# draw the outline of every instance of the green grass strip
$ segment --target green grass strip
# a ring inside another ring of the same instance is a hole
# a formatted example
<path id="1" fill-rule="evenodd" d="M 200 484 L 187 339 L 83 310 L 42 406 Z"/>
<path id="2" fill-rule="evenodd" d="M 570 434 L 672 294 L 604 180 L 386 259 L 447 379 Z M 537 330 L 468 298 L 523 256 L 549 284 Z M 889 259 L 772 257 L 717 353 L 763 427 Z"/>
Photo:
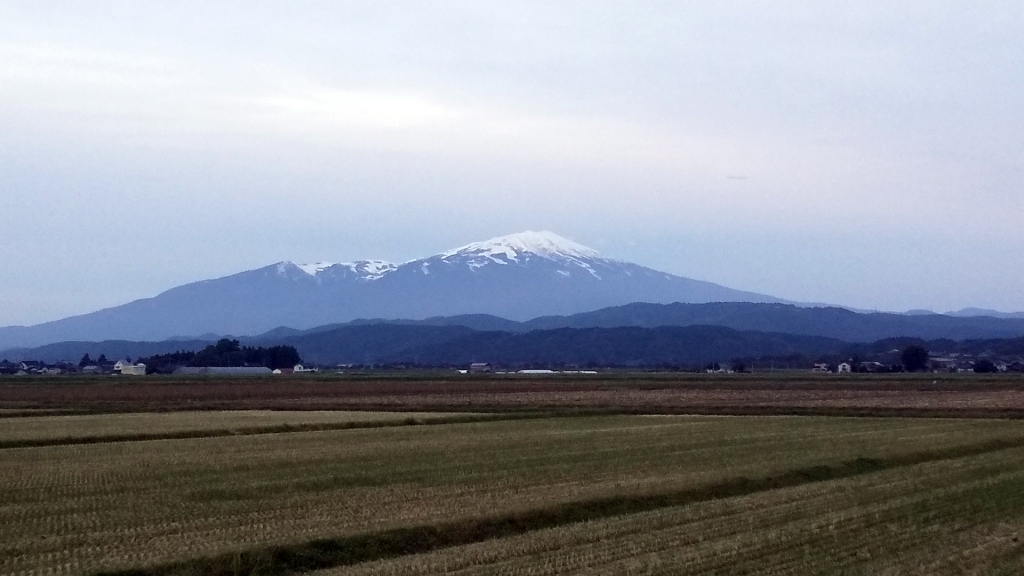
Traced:
<path id="1" fill-rule="evenodd" d="M 261 548 L 151 567 L 98 573 L 94 576 L 237 576 L 241 574 L 256 576 L 283 576 L 383 559 L 428 552 L 443 548 L 470 544 L 575 523 L 718 499 L 748 495 L 760 492 L 849 477 L 923 463 L 974 456 L 996 451 L 1024 446 L 1024 437 L 946 449 L 925 451 L 885 458 L 858 458 L 836 464 L 805 467 L 759 478 L 740 477 L 701 487 L 659 494 L 627 495 L 580 501 L 493 518 L 475 519 L 389 530 L 380 532 Z"/>

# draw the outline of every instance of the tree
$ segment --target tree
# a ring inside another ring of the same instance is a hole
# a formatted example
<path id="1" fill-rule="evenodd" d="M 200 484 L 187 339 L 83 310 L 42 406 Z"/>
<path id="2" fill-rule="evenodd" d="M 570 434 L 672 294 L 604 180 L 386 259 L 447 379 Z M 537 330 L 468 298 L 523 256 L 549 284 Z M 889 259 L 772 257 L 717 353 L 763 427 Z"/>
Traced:
<path id="1" fill-rule="evenodd" d="M 851 366 L 851 372 L 858 373 L 863 371 L 862 365 L 862 361 L 859 355 L 855 354 L 849 362 Z"/>
<path id="2" fill-rule="evenodd" d="M 97 364 L 101 364 L 100 365 L 108 363 L 108 361 L 105 355 L 106 354 L 101 354 L 97 360 Z"/>
<path id="3" fill-rule="evenodd" d="M 216 344 L 214 348 L 215 352 L 220 355 L 236 352 L 240 350 L 240 344 L 238 340 L 231 340 L 226 338 L 224 339 L 220 339 Z"/>
<path id="4" fill-rule="evenodd" d="M 924 347 L 917 345 L 911 345 L 904 349 L 901 355 L 901 361 L 905 369 L 909 372 L 925 371 L 928 367 L 929 357 L 929 353 Z"/>
<path id="5" fill-rule="evenodd" d="M 83 367 L 94 364 L 88 353 L 86 353 L 82 358 L 79 363 L 79 367 Z"/>
<path id="6" fill-rule="evenodd" d="M 746 364 L 740 359 L 732 359 L 731 364 L 733 371 L 738 373 L 742 373 L 746 372 Z"/>
<path id="7" fill-rule="evenodd" d="M 985 359 L 981 359 L 976 362 L 974 366 L 974 373 L 994 373 L 998 372 L 998 368 L 996 366 L 991 360 Z"/>

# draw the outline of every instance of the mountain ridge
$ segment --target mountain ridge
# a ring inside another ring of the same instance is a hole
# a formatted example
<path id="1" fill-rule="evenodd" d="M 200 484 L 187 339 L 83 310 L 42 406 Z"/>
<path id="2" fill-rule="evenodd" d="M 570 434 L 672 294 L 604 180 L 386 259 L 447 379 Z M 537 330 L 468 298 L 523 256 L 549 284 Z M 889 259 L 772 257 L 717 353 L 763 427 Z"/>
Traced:
<path id="1" fill-rule="evenodd" d="M 1003 358 L 1008 362 L 1024 358 L 1024 337 L 999 339 L 956 341 L 945 339 L 889 338 L 867 343 L 851 343 L 832 338 L 756 331 L 741 331 L 719 326 L 682 326 L 544 329 L 525 332 L 477 331 L 466 327 L 396 324 L 353 324 L 315 332 L 293 334 L 265 342 L 243 337 L 244 346 L 292 346 L 298 350 L 303 362 L 327 365 L 463 367 L 472 362 L 489 362 L 508 368 L 575 367 L 672 367 L 704 365 L 711 362 L 727 362 L 737 358 L 762 361 L 769 357 L 788 365 L 807 368 L 812 360 L 840 361 L 847 358 L 883 361 L 886 365 L 899 364 L 899 350 L 911 345 L 924 345 L 929 350 L 949 354 Z M 133 358 L 202 349 L 213 342 L 181 342 L 137 343 L 115 342 L 49 344 L 13 360 L 75 361 L 87 352 L 93 359 L 104 353 L 109 359 Z"/>
<path id="2" fill-rule="evenodd" d="M 32 326 L 0 328 L 0 349 L 27 347 L 68 340 L 161 340 L 174 336 L 208 333 L 254 335 L 282 325 L 300 329 L 369 317 L 418 319 L 463 314 L 490 314 L 520 321 L 544 315 L 570 314 L 633 302 L 701 302 L 724 301 L 786 302 L 776 297 L 728 288 L 714 283 L 691 279 L 604 257 L 596 251 L 549 232 L 531 231 L 495 238 L 397 265 L 375 259 L 339 264 L 325 262 L 303 265 L 285 261 L 219 278 L 185 284 L 120 306 Z"/>
<path id="3" fill-rule="evenodd" d="M 521 334 L 537 331 L 568 329 L 600 329 L 717 326 L 740 332 L 774 333 L 802 337 L 826 338 L 856 345 L 896 338 L 955 341 L 1024 338 L 1024 320 L 981 317 L 961 318 L 940 315 L 914 316 L 886 313 L 861 314 L 840 308 L 815 308 L 781 304 L 717 303 L 695 304 L 654 304 L 635 303 L 567 316 L 547 316 L 520 322 L 483 314 L 428 318 L 419 320 L 357 319 L 349 322 L 324 325 L 305 330 L 280 326 L 255 336 L 237 336 L 247 345 L 274 345 L 316 338 L 322 334 L 339 330 L 356 330 L 367 327 L 408 328 L 403 339 L 416 334 L 439 334 L 431 328 L 446 329 L 464 335 L 474 332 Z M 170 339 L 159 342 L 68 342 L 51 344 L 36 348 L 9 349 L 0 353 L 18 359 L 55 359 L 75 360 L 85 353 L 95 355 L 106 350 L 135 357 L 141 354 L 167 353 L 182 349 L 185 340 Z M 205 345 L 224 336 L 211 334 L 188 343 Z"/>
<path id="4" fill-rule="evenodd" d="M 726 327 L 737 330 L 783 333 L 834 338 L 849 342 L 870 342 L 886 338 L 907 337 L 960 340 L 994 338 L 1011 338 L 1024 336 L 1024 320 L 1015 318 L 969 317 L 955 317 L 943 315 L 908 315 L 896 313 L 856 312 L 844 308 L 770 303 L 717 302 L 697 304 L 675 303 L 665 304 L 633 303 L 565 316 L 544 316 L 520 322 L 491 315 L 468 315 L 428 318 L 419 320 L 359 319 L 350 322 L 314 328 L 318 332 L 342 326 L 375 324 L 444 326 L 457 325 L 480 331 L 528 332 L 534 330 L 569 328 L 596 328 L 682 326 L 705 325 Z"/>
<path id="5" fill-rule="evenodd" d="M 686 278 L 602 256 L 599 252 L 550 232 L 526 231 L 471 244 L 397 265 L 377 259 L 334 264 L 324 261 L 305 264 L 284 261 L 222 277 L 177 286 L 154 296 L 98 311 L 33 326 L 0 328 L 0 350 L 32 347 L 65 341 L 159 341 L 174 337 L 194 340 L 197 334 L 257 335 L 279 327 L 299 331 L 371 318 L 407 323 L 429 321 L 449 325 L 467 325 L 477 330 L 489 327 L 512 332 L 542 328 L 603 326 L 720 325 L 740 330 L 778 331 L 862 341 L 894 336 L 969 338 L 1014 336 L 1018 324 L 999 324 L 976 308 L 943 315 L 923 311 L 900 314 L 872 313 L 805 303 L 800 305 L 768 295 L 731 289 L 714 283 Z M 642 309 L 634 306 L 705 304 L 705 309 Z M 1005 322 L 1023 322 L 1016 314 L 995 313 Z M 831 331 L 821 331 L 821 316 L 830 316 Z M 783 309 L 749 308 L 755 304 L 791 307 Z M 635 308 L 611 311 L 621 305 Z"/>

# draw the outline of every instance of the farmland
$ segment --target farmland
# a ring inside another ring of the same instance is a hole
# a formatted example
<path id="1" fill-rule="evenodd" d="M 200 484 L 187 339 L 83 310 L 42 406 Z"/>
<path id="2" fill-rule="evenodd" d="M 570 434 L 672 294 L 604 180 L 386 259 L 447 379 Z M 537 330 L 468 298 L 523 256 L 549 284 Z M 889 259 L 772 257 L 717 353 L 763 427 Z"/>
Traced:
<path id="1" fill-rule="evenodd" d="M 621 575 L 698 573 L 717 574 L 758 573 L 785 574 L 904 574 L 1020 574 L 1024 561 L 1024 450 L 1017 450 L 925 464 L 850 478 L 594 521 L 396 559 L 314 573 L 318 576 L 423 576 L 436 574 L 489 575 L 617 574 Z"/>
<path id="2" fill-rule="evenodd" d="M 142 379 L 130 384 L 103 379 L 0 385 L 0 524 L 0 575 L 56 574 L 83 575 L 123 571 L 139 576 L 266 574 L 548 574 L 581 573 L 631 574 L 722 573 L 1014 573 L 1024 560 L 1024 421 L 1019 420 L 1021 383 L 1011 378 L 875 379 L 634 377 L 591 379 L 296 378 L 276 381 Z M 729 415 L 699 414 L 712 406 Z"/>
<path id="3" fill-rule="evenodd" d="M 34 416 L 15 418 L 0 418 L 0 447 L 12 447 L 117 441 L 266 433 L 326 429 L 339 429 L 407 424 L 419 424 L 471 419 L 478 415 L 464 413 L 454 414 L 441 413 L 322 411 L 274 411 L 238 410 L 233 411 L 130 413 L 83 415 Z"/>
<path id="4" fill-rule="evenodd" d="M 895 416 L 1024 417 L 1024 375 L 817 375 L 806 373 L 711 375 L 675 374 L 612 374 L 560 377 L 472 376 L 438 372 L 407 375 L 328 375 L 320 377 L 238 378 L 145 378 L 129 381 L 107 378 L 58 378 L 19 381 L 16 377 L 0 378 L 0 409 L 28 414 L 43 410 L 71 413 L 202 410 L 355 410 L 470 412 L 550 411 L 609 411 L 625 413 L 862 415 Z"/>

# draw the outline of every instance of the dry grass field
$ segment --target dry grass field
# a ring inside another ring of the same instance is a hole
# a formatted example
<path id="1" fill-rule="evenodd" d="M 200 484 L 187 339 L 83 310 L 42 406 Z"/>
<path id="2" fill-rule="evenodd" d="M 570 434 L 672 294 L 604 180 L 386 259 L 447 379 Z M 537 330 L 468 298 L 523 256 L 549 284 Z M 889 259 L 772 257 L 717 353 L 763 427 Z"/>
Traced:
<path id="1" fill-rule="evenodd" d="M 595 376 L 530 377 L 457 375 L 447 371 L 402 375 L 339 375 L 250 378 L 200 378 L 150 377 L 131 379 L 106 377 L 0 378 L 0 410 L 28 413 L 44 409 L 78 413 L 189 410 L 365 410 L 506 412 L 513 411 L 615 411 L 627 413 L 744 414 L 800 414 L 890 416 L 1024 417 L 1024 375 L 887 374 L 871 375 L 826 375 L 802 373 L 712 375 L 694 374 L 603 374 Z"/>
<path id="2" fill-rule="evenodd" d="M 902 537 L 922 562 L 943 560 L 919 546 L 938 540 L 1003 551 L 1014 524 L 1015 485 L 1024 446 L 1024 422 L 1001 420 L 802 417 L 618 416 L 561 417 L 234 436 L 0 449 L 0 574 L 92 574 L 100 571 L 135 570 L 134 574 L 284 574 L 375 557 L 399 557 L 335 570 L 370 570 L 385 574 L 437 573 L 444 566 L 483 573 L 513 573 L 516 566 L 536 566 L 538 574 L 592 572 L 623 573 L 678 573 L 678 566 L 717 568 L 745 560 L 745 549 L 761 547 L 778 556 L 778 564 L 826 573 L 832 561 L 858 565 L 858 556 L 805 539 L 808 529 L 827 537 L 833 525 L 851 530 L 851 550 L 891 556 L 898 551 L 865 541 L 874 528 L 854 529 L 857 521 Z M 538 551 L 538 538 L 566 544 Z M 905 521 L 897 518 L 900 505 L 913 512 Z M 416 556 L 440 543 L 454 546 Z"/>
<path id="3" fill-rule="evenodd" d="M 373 375 L 280 379 L 71 378 L 0 380 L 0 575 L 89 575 L 121 571 L 122 576 L 213 576 L 311 574 L 592 574 L 765 573 L 777 574 L 1021 573 L 1024 514 L 1024 381 L 1017 377 L 698 375 L 616 375 L 534 378 L 440 376 L 436 373 L 395 377 Z"/>
<path id="4" fill-rule="evenodd" d="M 131 413 L 0 418 L 0 446 L 31 442 L 56 443 L 86 439 L 97 440 L 110 440 L 190 433 L 197 435 L 218 432 L 241 434 L 284 429 L 291 427 L 324 427 L 349 425 L 403 423 L 411 420 L 417 422 L 436 422 L 451 418 L 464 417 L 468 414 L 395 412 L 235 410 L 230 411 Z"/>
<path id="5" fill-rule="evenodd" d="M 997 453 L 921 464 L 872 474 L 576 524 L 422 554 L 315 572 L 315 576 L 420 576 L 455 573 L 462 576 L 530 574 L 536 576 L 571 574 L 627 575 L 724 574 L 923 574 L 1022 574 L 1024 566 L 1024 448 Z"/>

